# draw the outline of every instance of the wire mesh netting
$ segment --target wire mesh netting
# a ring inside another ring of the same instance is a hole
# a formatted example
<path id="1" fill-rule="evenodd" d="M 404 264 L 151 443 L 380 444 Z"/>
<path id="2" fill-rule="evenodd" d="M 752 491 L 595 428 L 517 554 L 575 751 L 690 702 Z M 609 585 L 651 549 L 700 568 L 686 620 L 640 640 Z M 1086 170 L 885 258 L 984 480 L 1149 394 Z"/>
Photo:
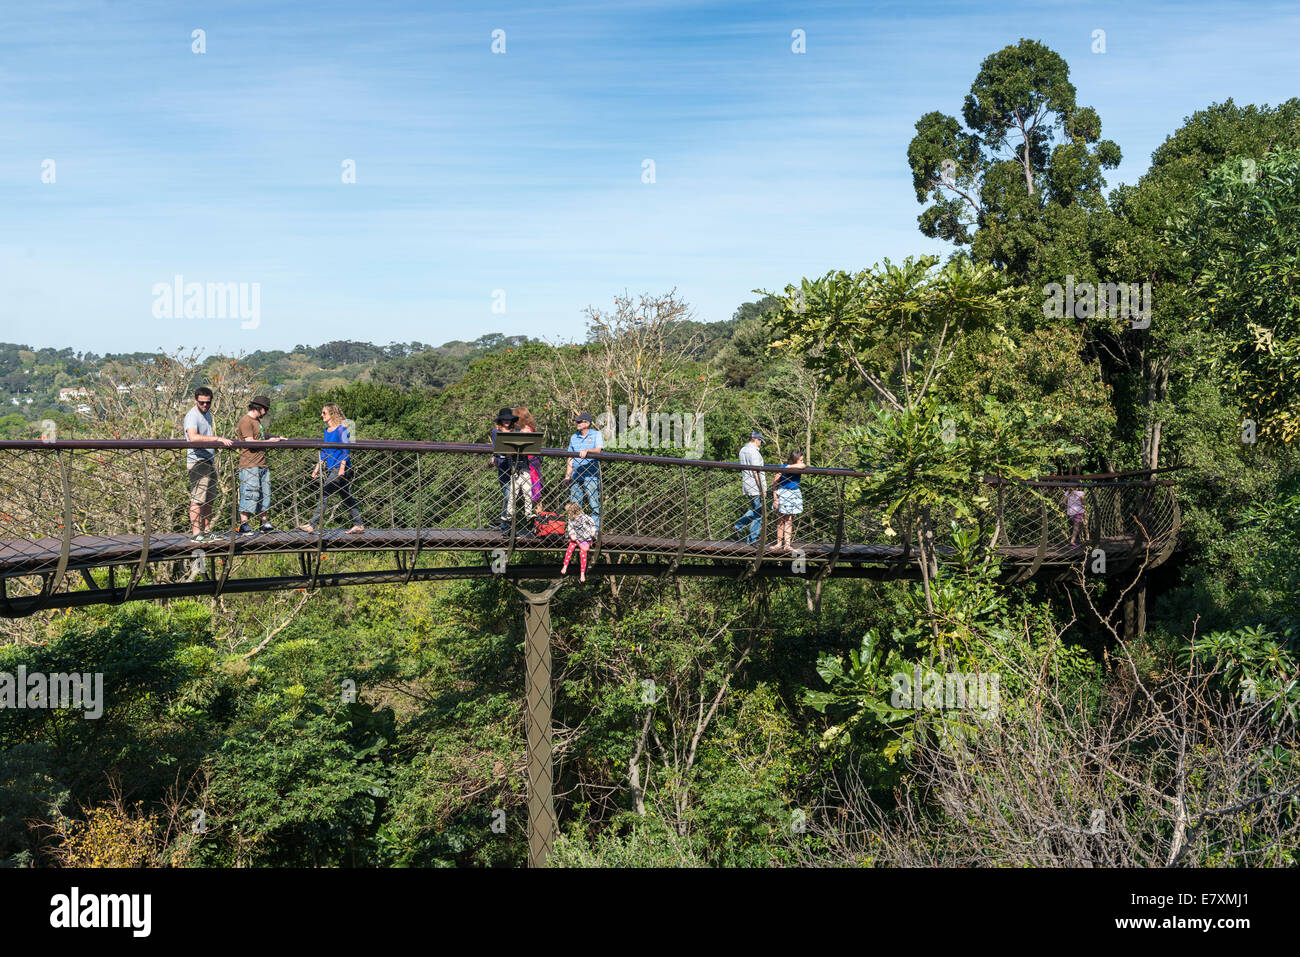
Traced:
<path id="1" fill-rule="evenodd" d="M 131 576 L 157 581 L 230 574 L 239 562 L 262 556 L 396 552 L 400 568 L 416 560 L 483 564 L 485 553 L 506 554 L 510 561 L 550 561 L 567 545 L 567 507 L 572 503 L 592 519 L 598 552 L 605 560 L 776 564 L 803 557 L 814 571 L 832 561 L 908 561 L 917 530 L 928 526 L 942 543 L 953 514 L 919 514 L 906 504 L 888 519 L 859 494 L 872 478 L 849 470 L 807 469 L 799 477 L 801 509 L 789 518 L 791 548 L 777 548 L 779 467 L 743 469 L 738 464 L 611 454 L 584 460 L 552 449 L 533 456 L 494 456 L 486 446 L 391 442 L 328 445 L 310 439 L 218 450 L 197 469 L 183 441 L 0 443 L 0 576 L 10 597 L 72 587 L 70 570 L 132 566 Z M 984 483 L 971 490 L 970 512 L 983 540 L 1013 561 L 1047 563 L 1073 561 L 1072 551 L 1084 545 L 1118 548 L 1162 542 L 1177 528 L 1176 507 L 1170 483 L 1102 479 Z M 1067 494 L 1072 487 L 1083 492 L 1083 514 L 1077 530 L 1067 514 Z M 210 489 L 199 481 L 210 467 Z"/>

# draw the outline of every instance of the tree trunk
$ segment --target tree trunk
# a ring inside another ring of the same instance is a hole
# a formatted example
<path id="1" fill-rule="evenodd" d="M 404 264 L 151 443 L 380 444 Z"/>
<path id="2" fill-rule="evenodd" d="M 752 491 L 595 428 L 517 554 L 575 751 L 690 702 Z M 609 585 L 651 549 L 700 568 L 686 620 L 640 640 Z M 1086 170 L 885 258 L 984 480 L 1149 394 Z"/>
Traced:
<path id="1" fill-rule="evenodd" d="M 922 573 L 923 588 L 927 611 L 933 637 L 937 640 L 940 636 L 934 608 L 931 586 L 931 557 L 932 541 L 927 539 L 928 525 L 928 509 L 922 511 L 922 517 L 918 533 L 918 544 L 920 551 L 919 559 Z"/>
<path id="2" fill-rule="evenodd" d="M 1154 359 L 1147 359 L 1144 363 L 1144 376 L 1146 380 L 1145 400 L 1147 409 L 1142 448 L 1142 467 L 1148 469 L 1159 468 L 1160 449 L 1163 422 L 1157 416 L 1156 405 L 1167 397 L 1170 361 L 1167 355 Z"/>

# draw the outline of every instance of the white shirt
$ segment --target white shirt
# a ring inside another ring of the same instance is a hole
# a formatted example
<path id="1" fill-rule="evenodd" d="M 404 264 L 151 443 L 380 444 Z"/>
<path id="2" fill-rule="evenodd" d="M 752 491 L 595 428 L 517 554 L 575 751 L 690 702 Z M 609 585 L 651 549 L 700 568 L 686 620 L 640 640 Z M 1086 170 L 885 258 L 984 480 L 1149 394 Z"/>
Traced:
<path id="1" fill-rule="evenodd" d="M 742 489 L 745 495 L 752 497 L 763 494 L 767 491 L 767 486 L 765 473 L 746 471 L 742 471 Z M 751 441 L 742 446 L 739 452 L 739 461 L 743 464 L 757 466 L 763 466 L 764 462 L 758 447 Z"/>

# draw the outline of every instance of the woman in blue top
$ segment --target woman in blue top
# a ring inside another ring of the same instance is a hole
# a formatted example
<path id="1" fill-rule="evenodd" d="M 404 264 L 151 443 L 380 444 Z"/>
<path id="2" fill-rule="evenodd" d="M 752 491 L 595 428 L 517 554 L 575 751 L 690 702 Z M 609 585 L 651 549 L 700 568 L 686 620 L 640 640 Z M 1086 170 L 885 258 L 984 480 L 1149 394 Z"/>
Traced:
<path id="1" fill-rule="evenodd" d="M 777 514 L 775 550 L 789 550 L 792 546 L 793 517 L 803 511 L 803 500 L 800 485 L 800 471 L 805 468 L 804 457 L 802 453 L 795 451 L 788 455 L 785 469 L 780 474 L 774 486 L 774 510 Z"/>
<path id="2" fill-rule="evenodd" d="M 326 471 L 318 506 L 310 522 L 298 527 L 302 530 L 312 532 L 321 523 L 328 498 L 332 493 L 338 493 L 349 512 L 353 524 L 347 534 L 359 534 L 364 531 L 359 508 L 350 490 L 352 468 L 349 449 L 322 449 L 312 475 L 314 480 L 320 476 L 322 468 Z M 322 408 L 321 415 L 325 423 L 324 441 L 332 443 L 348 443 L 352 440 L 340 407 L 334 403 L 327 403 Z"/>

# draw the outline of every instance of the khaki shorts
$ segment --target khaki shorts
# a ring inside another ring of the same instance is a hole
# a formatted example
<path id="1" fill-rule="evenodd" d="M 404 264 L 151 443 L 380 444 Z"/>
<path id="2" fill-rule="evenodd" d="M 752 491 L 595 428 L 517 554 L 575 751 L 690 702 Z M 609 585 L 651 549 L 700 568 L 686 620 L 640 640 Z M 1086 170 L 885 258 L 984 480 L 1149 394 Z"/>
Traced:
<path id="1" fill-rule="evenodd" d="M 209 504 L 217 497 L 217 475 L 213 461 L 208 460 L 201 460 L 188 466 L 191 502 L 199 504 Z"/>

